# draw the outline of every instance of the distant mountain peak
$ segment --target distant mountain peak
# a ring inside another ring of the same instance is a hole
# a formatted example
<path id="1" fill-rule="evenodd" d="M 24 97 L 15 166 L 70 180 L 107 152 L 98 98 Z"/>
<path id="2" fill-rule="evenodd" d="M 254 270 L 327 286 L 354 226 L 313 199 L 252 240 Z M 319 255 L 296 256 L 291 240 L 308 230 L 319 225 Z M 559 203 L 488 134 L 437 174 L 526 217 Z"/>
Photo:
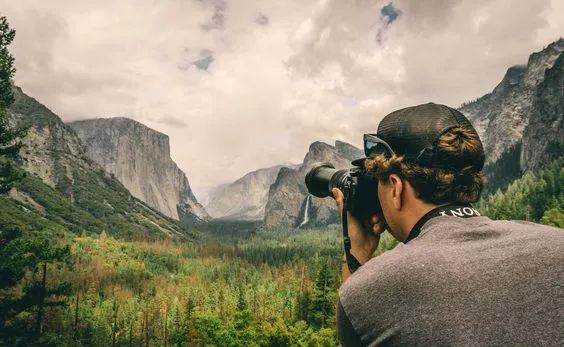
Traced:
<path id="1" fill-rule="evenodd" d="M 282 170 L 292 170 L 283 165 L 276 165 L 276 166 L 255 170 L 248 173 L 231 183 L 227 184 L 223 184 L 210 191 L 206 199 L 205 207 L 212 217 L 225 219 L 248 220 L 262 220 L 264 217 L 269 188 L 274 182 L 278 176 L 278 172 Z M 296 167 L 296 165 L 289 164 L 290 167 Z"/>

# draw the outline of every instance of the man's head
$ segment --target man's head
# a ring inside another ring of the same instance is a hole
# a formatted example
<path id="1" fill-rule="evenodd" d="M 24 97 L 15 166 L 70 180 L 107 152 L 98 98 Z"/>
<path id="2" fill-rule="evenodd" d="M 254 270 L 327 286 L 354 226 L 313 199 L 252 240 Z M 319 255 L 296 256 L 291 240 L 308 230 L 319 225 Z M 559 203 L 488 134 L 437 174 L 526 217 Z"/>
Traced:
<path id="1" fill-rule="evenodd" d="M 385 117 L 379 125 L 377 134 L 373 136 L 365 136 L 365 150 L 367 157 L 362 163 L 369 174 L 375 175 L 379 180 L 378 195 L 386 221 L 393 235 L 403 241 L 416 221 L 424 214 L 436 206 L 452 203 L 472 203 L 478 201 L 486 178 L 481 172 L 484 162 L 484 153 L 482 144 L 477 133 L 468 120 L 459 112 L 449 107 L 430 103 L 398 110 Z"/>

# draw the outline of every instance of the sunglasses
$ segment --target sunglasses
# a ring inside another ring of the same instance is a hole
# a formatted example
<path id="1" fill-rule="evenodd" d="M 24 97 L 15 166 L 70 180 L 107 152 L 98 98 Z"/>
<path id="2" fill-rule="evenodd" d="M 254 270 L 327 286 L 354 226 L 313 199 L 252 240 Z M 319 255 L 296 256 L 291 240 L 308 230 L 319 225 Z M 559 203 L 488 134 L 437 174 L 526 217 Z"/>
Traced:
<path id="1" fill-rule="evenodd" d="M 388 143 L 373 134 L 364 134 L 364 152 L 366 157 L 371 157 L 375 156 L 379 154 L 387 154 L 390 156 L 394 155 L 395 153 L 389 145 Z"/>

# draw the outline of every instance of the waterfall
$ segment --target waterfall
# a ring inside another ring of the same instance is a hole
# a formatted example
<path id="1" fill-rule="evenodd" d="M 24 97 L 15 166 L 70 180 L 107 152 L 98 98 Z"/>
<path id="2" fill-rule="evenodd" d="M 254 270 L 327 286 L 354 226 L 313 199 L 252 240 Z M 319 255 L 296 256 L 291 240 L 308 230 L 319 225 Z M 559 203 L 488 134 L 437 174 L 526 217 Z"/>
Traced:
<path id="1" fill-rule="evenodd" d="M 309 222 L 309 217 L 310 219 L 309 212 L 311 202 L 312 196 L 313 195 L 309 194 L 308 195 L 306 198 L 305 204 L 302 221 L 301 222 L 298 226 L 298 228 L 302 227 L 303 226 Z"/>

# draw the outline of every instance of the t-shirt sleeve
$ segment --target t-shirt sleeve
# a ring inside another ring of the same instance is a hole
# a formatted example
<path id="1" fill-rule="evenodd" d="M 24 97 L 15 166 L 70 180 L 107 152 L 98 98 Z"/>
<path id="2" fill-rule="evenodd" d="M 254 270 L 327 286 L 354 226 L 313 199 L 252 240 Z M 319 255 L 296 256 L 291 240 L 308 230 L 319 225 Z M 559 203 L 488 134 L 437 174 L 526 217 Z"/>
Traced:
<path id="1" fill-rule="evenodd" d="M 366 346 L 362 342 L 360 338 L 349 319 L 339 299 L 337 305 L 337 312 L 336 317 L 337 325 L 336 329 L 338 338 L 341 346 L 345 347 L 349 347 Z"/>

